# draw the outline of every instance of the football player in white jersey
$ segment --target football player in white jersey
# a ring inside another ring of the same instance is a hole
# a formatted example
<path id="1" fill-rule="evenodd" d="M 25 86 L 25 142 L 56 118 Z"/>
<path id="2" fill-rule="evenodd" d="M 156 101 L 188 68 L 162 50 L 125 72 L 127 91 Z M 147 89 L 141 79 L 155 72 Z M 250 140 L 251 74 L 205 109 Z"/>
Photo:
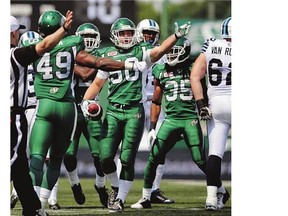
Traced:
<path id="1" fill-rule="evenodd" d="M 197 105 L 200 117 L 203 120 L 208 120 L 207 127 L 208 131 L 209 149 L 207 167 L 207 187 L 206 210 L 215 210 L 223 208 L 230 196 L 228 192 L 224 187 L 219 185 L 219 181 L 221 173 L 221 163 L 225 150 L 227 137 L 231 127 L 231 82 L 232 64 L 231 60 L 232 50 L 232 41 L 231 28 L 232 22 L 231 17 L 229 17 L 223 21 L 221 27 L 221 35 L 222 39 L 218 39 L 212 38 L 207 40 L 203 45 L 201 53 L 196 60 L 191 71 L 190 78 L 192 88 Z M 207 72 L 208 92 L 208 103 L 204 101 L 203 93 L 200 81 L 206 74 Z"/>
<path id="2" fill-rule="evenodd" d="M 149 43 L 153 46 L 159 46 L 160 33 L 160 29 L 158 23 L 151 19 L 144 19 L 137 24 L 138 37 L 138 42 L 145 42 Z M 147 141 L 148 134 L 150 130 L 150 110 L 151 108 L 154 89 L 154 78 L 152 74 L 152 70 L 154 65 L 147 70 L 147 78 L 145 87 L 147 99 L 143 104 L 145 111 L 145 125 L 143 134 L 142 139 L 140 145 L 140 150 L 142 145 L 143 147 L 143 143 L 148 144 L 148 150 L 152 149 L 150 145 Z M 158 203 L 167 204 L 174 203 L 174 200 L 163 196 L 160 190 L 160 184 L 164 171 L 165 164 L 159 164 L 157 168 L 155 179 L 153 183 L 152 191 L 151 196 L 151 203 Z M 155 132 L 157 133 L 164 119 L 164 112 L 162 108 L 157 123 Z M 161 63 L 166 63 L 166 54 L 160 59 L 154 64 Z"/>
<path id="3" fill-rule="evenodd" d="M 28 76 L 27 75 L 28 94 L 27 105 L 25 109 L 25 113 L 28 125 L 27 146 L 26 151 L 28 156 L 30 155 L 29 146 L 29 140 L 31 129 L 35 119 L 37 100 L 34 89 L 34 84 L 35 72 L 32 65 L 29 65 L 27 70 Z M 27 31 L 21 35 L 18 46 L 21 47 L 26 46 L 30 46 L 31 42 L 35 42 L 37 40 L 42 40 L 41 36 L 36 32 L 32 31 Z M 59 178 L 52 190 L 51 195 L 48 200 L 49 206 L 49 208 L 53 210 L 57 210 L 61 208 L 60 207 L 57 201 L 57 195 L 59 183 Z M 10 202 L 11 209 L 13 209 L 18 201 L 18 196 L 16 191 L 13 187 L 11 195 Z M 46 157 L 47 164 L 49 161 L 49 152 Z"/>

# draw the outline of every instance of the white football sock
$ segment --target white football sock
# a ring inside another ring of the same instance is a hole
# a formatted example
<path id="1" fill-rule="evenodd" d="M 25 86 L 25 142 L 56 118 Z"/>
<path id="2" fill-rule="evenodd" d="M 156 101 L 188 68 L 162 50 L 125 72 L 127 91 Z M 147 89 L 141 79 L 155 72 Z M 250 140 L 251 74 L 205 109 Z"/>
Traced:
<path id="1" fill-rule="evenodd" d="M 116 187 L 118 188 L 119 186 L 119 179 L 116 171 L 112 173 L 106 175 L 111 184 L 111 186 Z"/>
<path id="2" fill-rule="evenodd" d="M 213 198 L 217 197 L 217 187 L 215 186 L 207 186 L 207 198 Z"/>
<path id="3" fill-rule="evenodd" d="M 152 191 L 152 189 L 148 189 L 144 188 L 142 190 L 142 197 L 147 199 L 150 200 Z"/>
<path id="4" fill-rule="evenodd" d="M 59 177 L 53 188 L 51 192 L 51 194 L 48 200 L 48 203 L 51 205 L 55 205 L 57 202 L 57 196 L 59 185 Z"/>
<path id="5" fill-rule="evenodd" d="M 40 196 L 40 188 L 42 187 L 38 186 L 33 186 L 35 191 L 38 196 L 39 198 Z"/>
<path id="6" fill-rule="evenodd" d="M 152 191 L 158 189 L 160 189 L 160 185 L 164 171 L 165 164 L 161 165 L 163 164 L 159 164 L 156 170 L 156 175 L 153 183 L 152 190 Z"/>
<path id="7" fill-rule="evenodd" d="M 134 181 L 121 180 L 120 178 L 119 183 L 119 189 L 118 194 L 116 199 L 119 198 L 124 202 L 122 203 L 124 203 L 129 192 L 132 186 L 133 182 Z"/>
<path id="8" fill-rule="evenodd" d="M 67 171 L 68 178 L 71 186 L 74 186 L 76 183 L 76 185 L 80 183 L 79 176 L 78 178 L 77 167 L 74 171 L 70 172 Z"/>
<path id="9" fill-rule="evenodd" d="M 99 188 L 101 188 L 105 186 L 106 181 L 106 177 L 104 174 L 104 177 L 100 176 L 96 173 L 95 185 Z"/>

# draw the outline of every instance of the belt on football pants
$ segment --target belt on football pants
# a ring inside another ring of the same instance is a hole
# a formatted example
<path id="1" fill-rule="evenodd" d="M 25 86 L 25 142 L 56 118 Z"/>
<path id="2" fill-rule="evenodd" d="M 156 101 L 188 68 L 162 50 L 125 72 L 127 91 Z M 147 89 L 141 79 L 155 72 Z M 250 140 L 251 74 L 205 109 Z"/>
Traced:
<path id="1" fill-rule="evenodd" d="M 141 102 L 132 102 L 131 104 L 127 105 L 115 103 L 109 103 L 116 108 L 125 109 L 129 109 L 133 107 L 134 107 L 140 103 Z"/>

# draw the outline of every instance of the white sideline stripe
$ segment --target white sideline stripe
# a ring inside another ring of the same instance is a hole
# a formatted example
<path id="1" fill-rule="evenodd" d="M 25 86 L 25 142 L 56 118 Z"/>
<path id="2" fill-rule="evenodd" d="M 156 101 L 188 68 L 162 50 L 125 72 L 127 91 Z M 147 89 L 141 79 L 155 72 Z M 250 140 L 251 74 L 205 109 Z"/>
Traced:
<path id="1" fill-rule="evenodd" d="M 171 182 L 172 183 L 173 181 L 173 184 L 190 185 L 198 185 L 202 186 L 200 185 L 206 186 L 206 180 L 191 180 L 183 179 L 185 180 L 181 179 L 163 179 L 160 181 L 166 181 L 167 183 Z M 231 186 L 231 181 L 222 181 L 223 185 L 226 186 Z"/>

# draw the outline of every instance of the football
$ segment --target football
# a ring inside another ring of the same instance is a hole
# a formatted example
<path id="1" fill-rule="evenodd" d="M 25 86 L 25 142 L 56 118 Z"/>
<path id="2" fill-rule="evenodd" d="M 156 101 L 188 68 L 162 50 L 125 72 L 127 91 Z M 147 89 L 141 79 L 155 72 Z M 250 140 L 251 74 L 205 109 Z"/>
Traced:
<path id="1" fill-rule="evenodd" d="M 91 118 L 93 120 L 97 120 L 101 119 L 103 111 L 103 110 L 100 104 L 95 101 L 91 100 L 90 100 L 87 108 L 88 114 Z"/>

